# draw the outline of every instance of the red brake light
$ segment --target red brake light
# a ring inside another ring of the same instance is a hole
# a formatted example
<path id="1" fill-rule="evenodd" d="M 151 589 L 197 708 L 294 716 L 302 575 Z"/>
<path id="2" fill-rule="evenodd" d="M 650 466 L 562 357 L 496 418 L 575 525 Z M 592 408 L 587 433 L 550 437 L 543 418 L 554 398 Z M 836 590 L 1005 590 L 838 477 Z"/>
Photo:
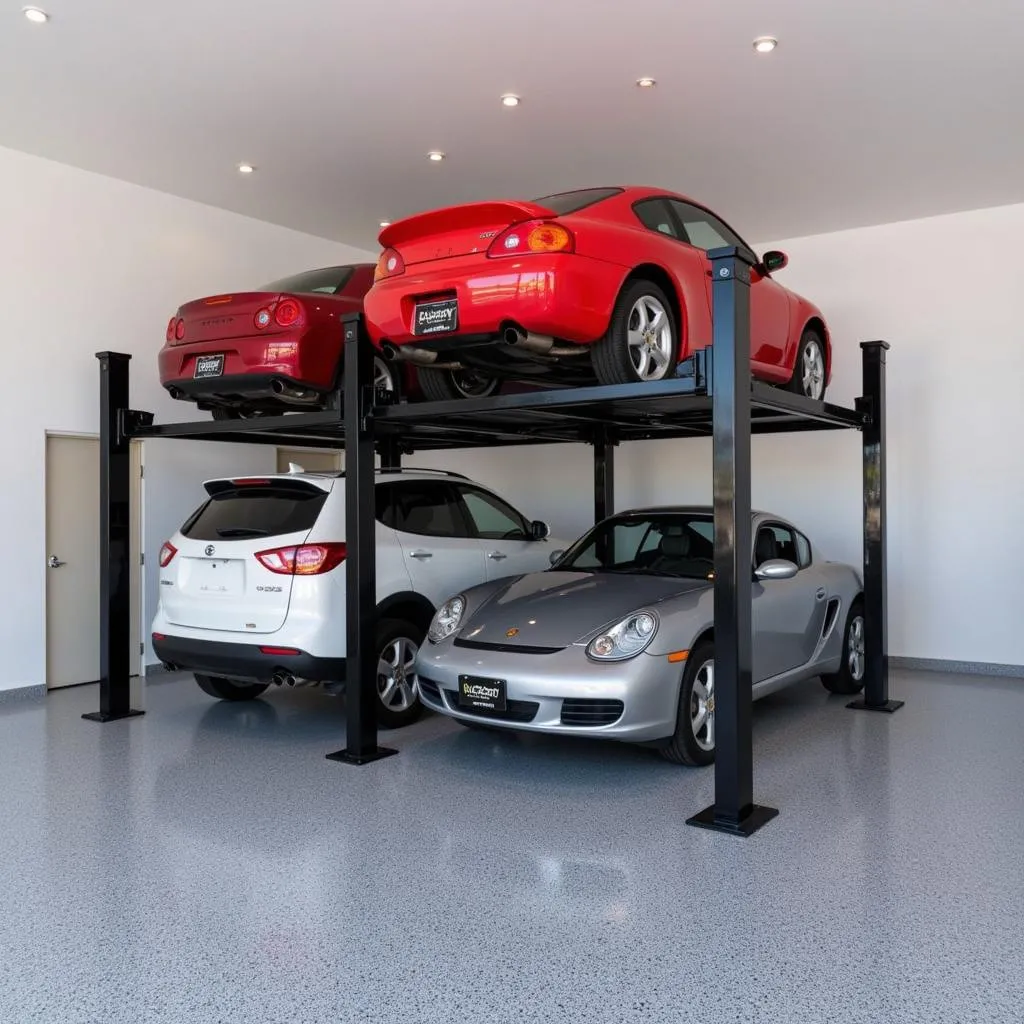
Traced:
<path id="1" fill-rule="evenodd" d="M 274 317 L 277 324 L 282 327 L 289 327 L 295 325 L 301 320 L 303 309 L 299 302 L 290 298 L 286 298 L 279 302 L 276 306 L 274 313 Z"/>
<path id="2" fill-rule="evenodd" d="M 374 281 L 403 274 L 406 266 L 402 257 L 394 248 L 389 248 L 382 252 L 374 272 Z"/>
<path id="3" fill-rule="evenodd" d="M 263 566 L 272 572 L 282 575 L 318 575 L 331 571 L 345 559 L 347 552 L 345 543 L 317 543 L 273 549 L 256 553 L 255 557 Z"/>
<path id="4" fill-rule="evenodd" d="M 159 557 L 159 566 L 162 568 L 167 566 L 171 561 L 177 552 L 177 549 L 168 541 L 161 546 Z"/>
<path id="5" fill-rule="evenodd" d="M 252 486 L 269 485 L 270 481 L 266 478 L 237 478 L 230 481 L 232 485 L 239 486 Z"/>
<path id="6" fill-rule="evenodd" d="M 169 342 L 174 338 L 177 320 L 176 317 L 172 317 L 169 322 L 166 331 L 166 341 Z"/>
<path id="7" fill-rule="evenodd" d="M 179 318 L 176 323 L 174 332 L 176 340 L 183 340 L 185 333 L 185 324 L 184 320 Z"/>
<path id="8" fill-rule="evenodd" d="M 565 227 L 557 223 L 546 221 L 527 221 L 510 227 L 498 235 L 490 245 L 487 255 L 491 258 L 535 253 L 574 252 L 574 239 L 572 233 Z"/>
<path id="9" fill-rule="evenodd" d="M 166 635 L 159 633 L 155 632 L 151 634 L 154 641 L 162 641 L 166 639 Z"/>
<path id="10" fill-rule="evenodd" d="M 302 652 L 295 648 L 272 646 L 259 646 L 261 653 L 274 656 L 293 656 L 298 655 Z"/>
<path id="11" fill-rule="evenodd" d="M 254 316 L 254 326 L 258 329 L 262 330 L 270 325 L 272 318 L 271 308 L 267 307 L 263 307 L 258 310 Z"/>

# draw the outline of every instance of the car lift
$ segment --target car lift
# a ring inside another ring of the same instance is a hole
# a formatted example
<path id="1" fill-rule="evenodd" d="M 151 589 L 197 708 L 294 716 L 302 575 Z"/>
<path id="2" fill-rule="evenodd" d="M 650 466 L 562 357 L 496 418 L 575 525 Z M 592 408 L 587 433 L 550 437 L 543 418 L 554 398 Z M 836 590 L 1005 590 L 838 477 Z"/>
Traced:
<path id="1" fill-rule="evenodd" d="M 384 400 L 373 389 L 372 350 L 359 313 L 344 316 L 344 379 L 323 410 L 231 421 L 207 421 L 154 425 L 152 414 L 129 408 L 129 355 L 99 352 L 101 377 L 101 669 L 99 713 L 83 716 L 104 722 L 141 714 L 130 707 L 129 440 L 171 438 L 345 449 L 347 624 L 346 748 L 327 757 L 360 766 L 396 752 L 379 745 L 376 714 L 374 456 L 379 454 L 382 467 L 400 468 L 402 454 L 427 450 L 579 442 L 594 446 L 594 521 L 612 513 L 614 504 L 614 447 L 622 441 L 713 436 L 714 604 L 716 699 L 715 802 L 687 823 L 745 837 L 779 813 L 753 799 L 752 710 L 751 433 L 832 429 L 860 429 L 863 442 L 864 597 L 866 645 L 865 689 L 848 707 L 893 712 L 903 703 L 889 699 L 887 639 L 885 341 L 862 342 L 863 393 L 854 410 L 811 399 L 750 379 L 750 255 L 731 246 L 711 252 L 714 321 L 712 346 L 679 364 L 675 376 L 657 382 L 546 390 L 462 401 L 407 403 Z"/>

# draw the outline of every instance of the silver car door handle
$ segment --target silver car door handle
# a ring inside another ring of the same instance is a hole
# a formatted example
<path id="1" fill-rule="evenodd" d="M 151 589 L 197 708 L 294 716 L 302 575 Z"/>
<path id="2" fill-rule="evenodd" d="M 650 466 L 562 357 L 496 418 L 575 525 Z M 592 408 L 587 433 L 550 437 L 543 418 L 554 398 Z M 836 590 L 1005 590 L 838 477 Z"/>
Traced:
<path id="1" fill-rule="evenodd" d="M 410 553 L 410 557 L 423 560 L 428 559 L 432 557 L 432 552 L 421 550 L 417 550 Z"/>
<path id="2" fill-rule="evenodd" d="M 500 560 L 505 559 L 507 555 L 498 551 L 489 552 L 487 556 L 488 557 L 495 560 Z"/>
<path id="3" fill-rule="evenodd" d="M 53 568 L 58 568 L 66 564 L 65 562 L 61 560 L 55 555 L 51 555 L 48 559 L 47 563 L 48 567 Z"/>
<path id="4" fill-rule="evenodd" d="M 825 599 L 826 595 L 826 588 L 819 588 L 816 592 L 816 600 L 820 601 Z"/>

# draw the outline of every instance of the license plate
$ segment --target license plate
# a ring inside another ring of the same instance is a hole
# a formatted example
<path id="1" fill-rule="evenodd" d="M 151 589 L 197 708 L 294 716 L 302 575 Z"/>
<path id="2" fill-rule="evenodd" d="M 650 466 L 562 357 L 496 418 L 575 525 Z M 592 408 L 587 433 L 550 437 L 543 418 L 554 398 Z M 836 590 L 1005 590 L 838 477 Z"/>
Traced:
<path id="1" fill-rule="evenodd" d="M 415 309 L 414 320 L 414 333 L 419 336 L 455 332 L 458 327 L 458 303 L 456 298 L 418 304 Z"/>
<path id="2" fill-rule="evenodd" d="M 506 684 L 505 680 L 498 680 L 464 675 L 459 677 L 458 698 L 458 703 L 460 707 L 497 711 L 506 711 Z"/>
<path id="3" fill-rule="evenodd" d="M 220 355 L 203 356 L 197 357 L 194 368 L 194 379 L 217 377 L 223 375 L 224 357 L 221 353 Z"/>
<path id="4" fill-rule="evenodd" d="M 244 563 L 239 559 L 207 559 L 189 558 L 184 561 L 185 570 L 180 581 L 180 589 L 185 592 L 214 597 L 236 596 L 243 593 L 245 588 Z"/>

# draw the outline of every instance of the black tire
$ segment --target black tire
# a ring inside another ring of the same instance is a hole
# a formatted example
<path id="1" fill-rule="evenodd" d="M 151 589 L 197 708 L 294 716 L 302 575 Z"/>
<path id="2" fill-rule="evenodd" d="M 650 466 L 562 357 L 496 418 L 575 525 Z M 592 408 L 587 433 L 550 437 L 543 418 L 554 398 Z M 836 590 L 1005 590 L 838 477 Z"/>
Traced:
<path id="1" fill-rule="evenodd" d="M 210 676 L 196 673 L 194 677 L 200 688 L 210 696 L 221 700 L 232 701 L 245 701 L 257 698 L 268 688 L 269 684 L 265 683 L 249 683 L 239 682 L 220 677 Z"/>
<path id="2" fill-rule="evenodd" d="M 839 672 L 821 675 L 821 681 L 827 690 L 833 694 L 852 695 L 859 693 L 863 689 L 864 683 L 865 656 L 864 651 L 864 611 L 862 599 L 858 597 L 851 605 L 844 626 L 842 657 Z"/>
<path id="3" fill-rule="evenodd" d="M 692 713 L 702 698 L 693 690 L 705 666 L 709 664 L 713 671 L 714 647 L 712 641 L 701 641 L 689 654 L 680 689 L 675 733 L 659 751 L 662 757 L 671 762 L 691 766 L 706 766 L 714 761 L 714 744 L 708 750 L 699 743 L 692 724 Z M 714 714 L 714 692 L 713 685 L 710 694 L 710 715 Z M 706 740 L 706 726 L 697 731 L 703 732 Z"/>
<path id="4" fill-rule="evenodd" d="M 249 419 L 272 415 L 272 414 L 263 410 L 246 410 L 242 408 L 234 407 L 214 407 L 211 411 L 213 420 L 221 421 L 230 420 Z M 282 413 L 286 410 L 282 409 Z"/>
<path id="5" fill-rule="evenodd" d="M 420 388 L 425 398 L 432 401 L 447 401 L 486 397 L 496 394 L 500 389 L 500 381 L 484 374 L 466 370 L 455 371 L 434 369 L 429 367 L 417 367 L 417 375 Z"/>
<path id="6" fill-rule="evenodd" d="M 651 281 L 637 279 L 627 283 L 617 298 L 606 334 L 593 345 L 591 357 L 593 370 L 599 384 L 635 383 L 639 381 L 663 379 L 674 372 L 679 352 L 679 331 L 671 305 L 663 290 Z M 654 375 L 642 377 L 633 361 L 629 346 L 628 335 L 635 308 L 644 296 L 659 304 L 668 319 L 671 331 L 671 351 L 664 366 Z"/>
<path id="7" fill-rule="evenodd" d="M 396 667 L 401 669 L 399 680 L 390 699 L 385 702 L 384 695 L 389 679 L 378 671 L 376 691 L 379 698 L 377 709 L 377 722 L 383 728 L 393 729 L 405 727 L 420 718 L 424 708 L 418 696 L 412 689 L 412 658 L 424 639 L 425 630 L 408 621 L 384 618 L 377 623 L 376 648 L 378 655 L 378 665 L 386 659 L 390 662 L 394 655 Z M 410 657 L 402 653 L 401 645 L 403 641 L 414 648 Z"/>
<path id="8" fill-rule="evenodd" d="M 818 331 L 812 328 L 803 331 L 797 352 L 792 375 L 786 387 L 788 391 L 818 400 L 824 399 L 826 389 L 827 367 L 825 345 Z M 813 384 L 806 383 L 805 372 L 809 350 L 817 349 L 818 366 L 820 370 L 820 393 Z"/>

